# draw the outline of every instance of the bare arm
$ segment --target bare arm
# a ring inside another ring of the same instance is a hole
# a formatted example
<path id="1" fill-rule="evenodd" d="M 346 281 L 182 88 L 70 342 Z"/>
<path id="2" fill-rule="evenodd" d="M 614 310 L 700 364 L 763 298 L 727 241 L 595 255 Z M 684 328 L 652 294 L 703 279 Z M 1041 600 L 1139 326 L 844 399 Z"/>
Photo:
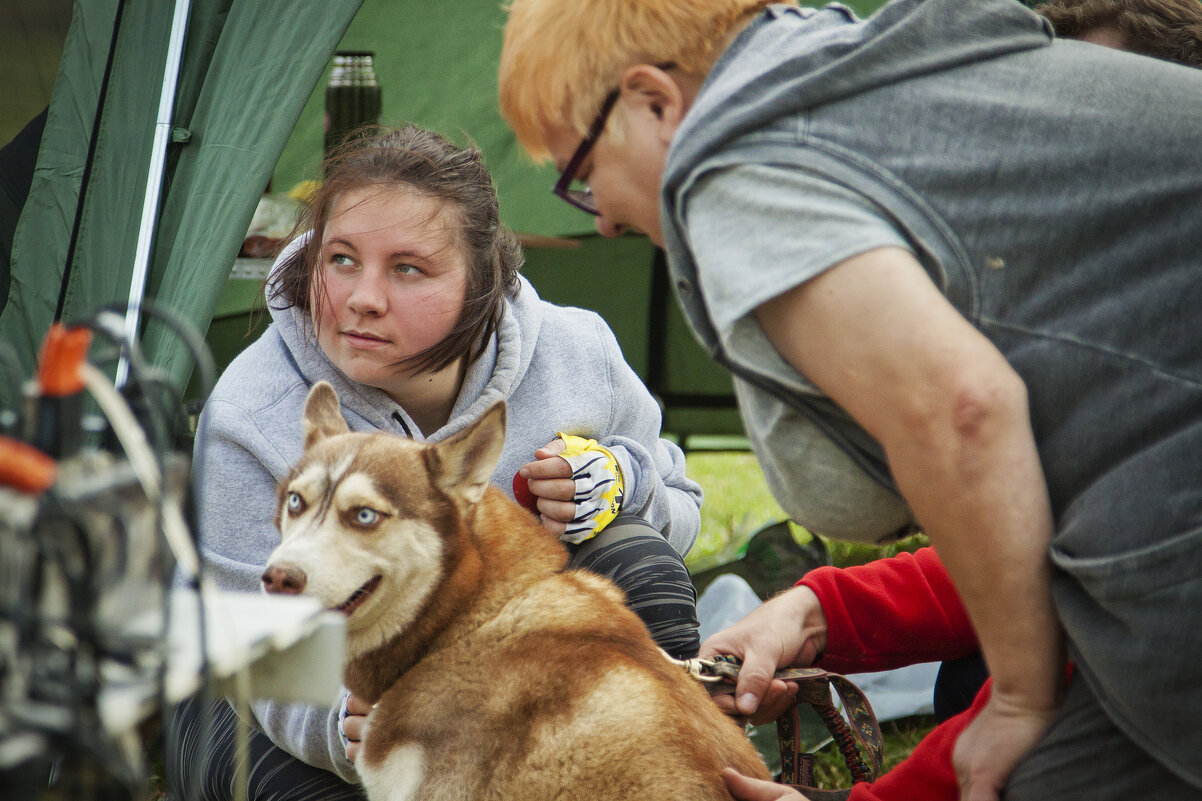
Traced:
<path id="1" fill-rule="evenodd" d="M 1047 551 L 1053 528 L 1046 484 L 1030 426 L 1025 385 L 993 345 L 948 303 L 910 253 L 897 248 L 881 248 L 857 256 L 757 308 L 756 316 L 767 337 L 786 360 L 828 394 L 882 444 L 896 482 L 944 562 L 966 604 L 994 680 L 993 698 L 977 732 L 967 731 L 957 752 L 965 798 L 992 797 L 1024 750 L 1034 743 L 1060 700 L 1064 665 L 1063 637 L 1051 603 Z M 1006 756 L 979 731 L 996 725 L 997 714 L 1022 720 L 1023 733 L 1010 729 L 1013 754 Z"/>

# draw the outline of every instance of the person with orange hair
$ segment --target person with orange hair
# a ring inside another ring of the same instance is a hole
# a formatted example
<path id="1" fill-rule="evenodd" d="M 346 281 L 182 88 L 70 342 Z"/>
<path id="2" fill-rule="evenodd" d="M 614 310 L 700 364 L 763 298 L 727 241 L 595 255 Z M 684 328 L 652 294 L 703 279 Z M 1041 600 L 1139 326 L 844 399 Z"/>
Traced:
<path id="1" fill-rule="evenodd" d="M 512 0 L 498 74 L 501 111 L 530 155 L 554 160 L 562 172 L 554 194 L 594 216 L 601 235 L 641 232 L 664 249 L 678 300 L 702 346 L 732 372 L 745 426 L 775 497 L 794 521 L 829 536 L 876 541 L 917 525 L 929 535 L 966 608 L 993 680 L 990 696 L 955 740 L 954 763 L 965 799 L 1077 797 L 1198 797 L 1202 791 L 1202 671 L 1202 573 L 1202 363 L 1193 316 L 1202 303 L 1202 173 L 1201 74 L 1180 65 L 1055 37 L 1050 22 L 1014 0 L 895 0 L 863 21 L 839 4 L 817 9 L 747 0 Z M 780 604 L 776 647 L 747 650 L 735 704 L 740 715 L 756 711 L 801 624 Z M 1095 784 L 1094 766 L 1104 761 L 1118 780 Z M 1066 659 L 1077 667 L 1065 687 Z"/>

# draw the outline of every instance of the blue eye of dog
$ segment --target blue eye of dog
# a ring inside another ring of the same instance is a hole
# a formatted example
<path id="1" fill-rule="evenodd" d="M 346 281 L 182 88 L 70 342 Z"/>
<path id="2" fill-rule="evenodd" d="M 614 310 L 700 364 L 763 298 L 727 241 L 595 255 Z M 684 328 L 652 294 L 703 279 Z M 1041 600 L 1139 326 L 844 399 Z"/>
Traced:
<path id="1" fill-rule="evenodd" d="M 287 507 L 290 512 L 299 512 L 303 507 L 303 500 L 298 492 L 293 491 L 288 493 L 287 502 Z"/>
<path id="2" fill-rule="evenodd" d="M 356 522 L 361 525 L 368 526 L 375 524 L 378 520 L 380 516 L 378 512 L 367 507 L 359 508 L 356 518 Z"/>

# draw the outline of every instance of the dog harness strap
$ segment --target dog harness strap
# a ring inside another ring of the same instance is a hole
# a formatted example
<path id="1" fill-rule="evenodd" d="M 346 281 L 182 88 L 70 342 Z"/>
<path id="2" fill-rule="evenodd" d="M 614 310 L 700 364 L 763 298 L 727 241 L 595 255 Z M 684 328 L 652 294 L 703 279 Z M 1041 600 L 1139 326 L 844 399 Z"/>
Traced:
<path id="1" fill-rule="evenodd" d="M 575 487 L 576 514 L 560 539 L 572 544 L 578 544 L 594 536 L 615 519 L 621 510 L 624 497 L 624 482 L 619 465 L 613 454 L 595 441 L 559 432 L 557 436 L 564 441 L 566 448 L 560 455 L 571 465 Z"/>
<path id="2" fill-rule="evenodd" d="M 876 717 L 866 696 L 856 685 L 845 677 L 819 668 L 810 667 L 778 670 L 773 678 L 799 683 L 797 702 L 776 721 L 782 766 L 780 783 L 792 786 L 814 801 L 830 801 L 847 797 L 848 791 L 823 791 L 813 787 L 812 756 L 802 750 L 799 737 L 799 711 L 801 704 L 810 704 L 823 721 L 840 751 L 855 783 L 872 781 L 880 773 L 883 759 L 883 739 Z M 705 685 L 711 695 L 733 693 L 740 666 L 736 657 L 720 656 L 710 659 L 674 660 Z M 846 720 L 835 706 L 832 697 L 832 687 L 841 701 Z"/>
<path id="3" fill-rule="evenodd" d="M 799 682 L 798 704 L 809 703 L 824 723 L 844 758 L 855 783 L 871 781 L 880 773 L 883 759 L 883 739 L 878 723 L 867 698 L 859 688 L 844 676 L 816 668 L 778 670 L 773 677 Z M 831 693 L 832 687 L 838 695 L 847 716 L 846 721 L 833 703 Z M 799 740 L 795 736 L 788 747 L 796 754 L 801 754 Z M 786 740 L 778 721 L 783 766 Z M 791 784 L 808 784 L 800 775 L 797 781 L 789 781 L 782 772 L 782 781 Z M 860 753 L 867 754 L 870 765 Z"/>

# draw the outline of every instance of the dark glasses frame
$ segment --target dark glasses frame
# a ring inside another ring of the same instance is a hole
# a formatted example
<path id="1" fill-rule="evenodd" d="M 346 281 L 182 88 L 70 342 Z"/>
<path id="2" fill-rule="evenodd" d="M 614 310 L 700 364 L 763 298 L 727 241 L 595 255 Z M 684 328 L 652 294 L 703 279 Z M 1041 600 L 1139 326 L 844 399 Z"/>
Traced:
<path id="1" fill-rule="evenodd" d="M 600 215 L 590 189 L 572 189 L 571 185 L 581 165 L 593 147 L 603 131 L 609 116 L 620 94 L 620 89 L 614 89 L 606 97 L 598 114 L 591 124 L 586 136 L 577 148 L 552 189 L 552 193 L 576 208 L 595 216 Z"/>
<path id="2" fill-rule="evenodd" d="M 585 137 L 577 148 L 552 189 L 552 193 L 576 208 L 595 216 L 600 214 L 590 189 L 572 189 L 571 186 L 581 165 L 593 148 L 604 129 L 609 115 L 620 95 L 620 87 L 611 91 L 605 98 L 598 114 L 590 126 Z M 675 62 L 668 61 L 656 64 L 657 69 L 667 71 L 675 68 Z"/>

